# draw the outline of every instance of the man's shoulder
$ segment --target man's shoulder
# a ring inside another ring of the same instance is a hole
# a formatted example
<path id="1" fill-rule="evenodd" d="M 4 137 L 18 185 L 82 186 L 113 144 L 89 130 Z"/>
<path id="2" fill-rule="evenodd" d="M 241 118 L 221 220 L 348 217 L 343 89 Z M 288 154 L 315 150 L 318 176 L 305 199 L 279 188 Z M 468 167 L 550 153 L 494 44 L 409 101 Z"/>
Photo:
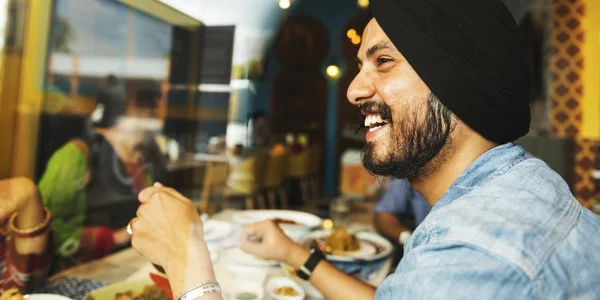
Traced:
<path id="1" fill-rule="evenodd" d="M 575 225 L 582 207 L 571 194 L 567 185 L 561 177 L 539 159 L 528 159 L 514 166 L 506 172 L 488 181 L 433 213 L 427 221 L 434 232 L 430 242 L 460 241 L 472 245 L 519 267 L 531 278 L 535 277 L 558 243 L 564 239 Z"/>

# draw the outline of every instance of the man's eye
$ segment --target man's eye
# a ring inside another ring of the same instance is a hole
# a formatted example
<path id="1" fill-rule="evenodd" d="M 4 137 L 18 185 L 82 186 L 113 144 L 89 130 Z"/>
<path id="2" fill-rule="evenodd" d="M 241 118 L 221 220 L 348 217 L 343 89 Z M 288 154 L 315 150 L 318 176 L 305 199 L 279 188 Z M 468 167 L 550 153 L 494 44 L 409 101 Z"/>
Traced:
<path id="1" fill-rule="evenodd" d="M 388 62 L 391 62 L 392 60 L 388 58 L 382 57 L 380 58 L 378 58 L 377 61 L 378 65 L 382 65 Z"/>

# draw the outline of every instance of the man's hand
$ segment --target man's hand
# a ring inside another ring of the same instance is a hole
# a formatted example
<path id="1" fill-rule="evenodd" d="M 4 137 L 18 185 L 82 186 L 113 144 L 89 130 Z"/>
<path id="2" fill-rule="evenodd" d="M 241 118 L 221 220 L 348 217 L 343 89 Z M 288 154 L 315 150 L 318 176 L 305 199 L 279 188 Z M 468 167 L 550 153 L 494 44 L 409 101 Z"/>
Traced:
<path id="1" fill-rule="evenodd" d="M 247 226 L 245 229 L 241 237 L 240 246 L 242 250 L 250 254 L 266 259 L 281 261 L 288 263 L 290 262 L 290 254 L 302 247 L 293 241 L 273 222 L 269 220 Z"/>
<path id="2" fill-rule="evenodd" d="M 131 224 L 132 232 L 132 246 L 142 255 L 154 263 L 167 268 L 170 260 L 180 260 L 185 261 L 187 257 L 187 250 L 190 244 L 204 243 L 202 222 L 193 203 L 175 190 L 163 186 L 158 183 L 152 187 L 145 189 L 139 194 L 140 206 L 137 212 L 137 217 L 132 220 Z"/>
<path id="3" fill-rule="evenodd" d="M 246 252 L 267 259 L 271 259 L 284 262 L 297 270 L 309 259 L 310 252 L 288 238 L 278 226 L 271 221 L 264 221 L 246 227 L 241 239 L 240 247 Z M 326 261 L 321 261 L 313 271 L 309 281 L 328 299 L 373 299 L 375 291 L 375 289 L 345 274 Z"/>
<path id="4" fill-rule="evenodd" d="M 135 250 L 155 264 L 161 265 L 165 269 L 174 295 L 179 295 L 190 288 L 208 280 L 214 280 L 215 276 L 208 249 L 204 239 L 202 222 L 193 203 L 188 199 L 176 191 L 156 183 L 155 185 L 142 191 L 139 196 L 141 204 L 137 212 L 137 217 L 131 221 L 132 235 L 132 245 Z M 207 295 L 206 300 L 215 299 L 221 299 L 220 295 Z"/>
<path id="5" fill-rule="evenodd" d="M 380 212 L 375 214 L 374 224 L 377 232 L 383 235 L 395 243 L 399 243 L 402 232 L 410 232 L 410 230 L 403 224 L 399 221 L 395 215 L 389 212 Z"/>

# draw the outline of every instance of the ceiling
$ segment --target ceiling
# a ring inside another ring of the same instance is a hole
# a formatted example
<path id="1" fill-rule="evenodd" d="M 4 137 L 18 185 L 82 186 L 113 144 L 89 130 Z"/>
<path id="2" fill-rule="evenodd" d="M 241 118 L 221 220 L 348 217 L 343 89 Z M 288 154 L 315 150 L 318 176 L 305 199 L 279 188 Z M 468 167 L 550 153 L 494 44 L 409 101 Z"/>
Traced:
<path id="1" fill-rule="evenodd" d="M 263 55 L 268 44 L 275 33 L 284 14 L 278 4 L 277 0 L 159 0 L 190 16 L 199 20 L 208 26 L 229 25 L 236 25 L 234 53 L 234 64 L 246 62 L 250 59 Z M 292 5 L 297 5 L 301 0 L 292 0 Z"/>

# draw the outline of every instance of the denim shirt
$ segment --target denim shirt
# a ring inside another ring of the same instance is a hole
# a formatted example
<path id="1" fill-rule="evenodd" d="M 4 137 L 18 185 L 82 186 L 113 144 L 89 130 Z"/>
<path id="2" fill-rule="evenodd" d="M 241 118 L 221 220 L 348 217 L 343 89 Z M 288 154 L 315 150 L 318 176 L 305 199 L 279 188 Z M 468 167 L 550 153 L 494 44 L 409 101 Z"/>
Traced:
<path id="1" fill-rule="evenodd" d="M 572 195 L 565 181 L 542 161 L 535 158 L 524 160 L 524 150 L 520 147 L 509 143 L 497 147 L 483 154 L 457 179 L 446 193 L 434 206 L 431 212 L 413 234 L 412 238 L 405 246 L 405 255 L 394 274 L 390 275 L 377 290 L 375 298 L 379 300 L 396 299 L 600 299 L 600 218 L 580 205 Z"/>

